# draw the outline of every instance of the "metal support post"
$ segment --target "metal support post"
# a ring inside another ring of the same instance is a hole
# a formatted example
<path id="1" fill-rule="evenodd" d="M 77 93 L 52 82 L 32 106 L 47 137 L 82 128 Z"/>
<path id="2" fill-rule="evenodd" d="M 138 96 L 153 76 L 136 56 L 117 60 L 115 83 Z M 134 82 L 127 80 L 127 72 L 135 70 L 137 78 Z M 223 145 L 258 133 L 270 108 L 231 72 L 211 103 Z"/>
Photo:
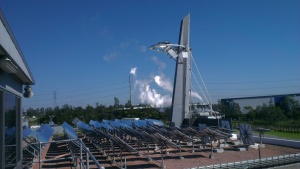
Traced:
<path id="1" fill-rule="evenodd" d="M 89 148 L 86 148 L 86 168 L 89 169 L 89 153 L 88 155 Z"/>
<path id="2" fill-rule="evenodd" d="M 82 159 L 83 161 L 82 154 L 82 139 L 80 139 L 80 169 L 82 169 Z"/>
<path id="3" fill-rule="evenodd" d="M 39 169 L 41 169 L 41 155 L 42 157 L 41 148 L 41 142 L 39 142 Z"/>
<path id="4" fill-rule="evenodd" d="M 209 158 L 214 159 L 213 150 L 213 144 L 211 139 L 211 153 L 209 157 Z"/>
<path id="5" fill-rule="evenodd" d="M 194 145 L 194 141 L 192 141 L 192 153 L 195 153 Z"/>

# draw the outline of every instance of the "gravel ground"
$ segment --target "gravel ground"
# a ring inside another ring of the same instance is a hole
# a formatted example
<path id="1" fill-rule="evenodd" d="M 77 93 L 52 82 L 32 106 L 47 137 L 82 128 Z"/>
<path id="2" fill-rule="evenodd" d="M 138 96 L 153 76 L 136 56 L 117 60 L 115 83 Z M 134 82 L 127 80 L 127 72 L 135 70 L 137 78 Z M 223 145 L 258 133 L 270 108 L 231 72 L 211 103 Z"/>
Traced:
<path id="1" fill-rule="evenodd" d="M 170 149 L 168 154 L 164 153 L 164 163 L 167 169 L 182 169 L 210 165 L 224 163 L 235 162 L 254 159 L 259 159 L 259 153 L 258 149 L 251 148 L 247 151 L 236 151 L 232 146 L 225 148 L 223 153 L 214 153 L 214 159 L 209 158 L 211 151 L 210 146 L 205 149 L 199 149 L 199 147 L 196 148 L 194 153 L 191 152 L 191 146 L 187 146 L 182 148 L 182 156 L 184 159 L 179 159 L 179 150 Z M 145 156 L 139 157 L 129 155 L 125 155 L 127 159 L 127 169 L 141 169 L 145 168 L 149 169 L 160 168 L 161 164 L 161 154 L 158 152 L 154 153 L 150 151 L 150 156 L 152 159 L 152 161 L 146 162 L 145 160 Z M 289 148 L 271 145 L 265 145 L 265 147 L 261 149 L 261 158 L 276 156 L 289 154 L 300 153 L 300 149 Z M 111 168 L 115 168 L 116 164 L 115 163 Z M 146 155 L 147 152 L 144 150 L 143 154 Z M 110 168 L 108 165 L 106 168 Z M 119 164 L 118 159 L 117 164 Z"/>
<path id="2" fill-rule="evenodd" d="M 164 152 L 164 162 L 166 169 L 187 169 L 187 168 L 203 166 L 217 164 L 257 159 L 259 158 L 259 149 L 251 148 L 247 151 L 237 151 L 235 146 L 229 144 L 229 147 L 223 148 L 225 152 L 219 153 L 214 153 L 214 159 L 209 158 L 211 152 L 211 148 L 209 145 L 205 148 L 200 148 L 200 142 L 196 142 L 194 147 L 196 152 L 192 153 L 192 145 L 188 145 L 185 143 L 181 144 L 182 150 L 181 155 L 184 159 L 180 159 L 180 151 L 177 149 L 168 149 L 167 152 L 169 153 Z M 138 153 L 131 153 L 124 151 L 122 153 L 122 162 L 126 158 L 127 169 L 157 169 L 161 167 L 162 163 L 160 150 L 154 151 L 155 147 L 152 143 L 149 155 L 152 160 L 148 162 L 148 150 L 146 145 L 138 147 L 135 143 L 130 144 L 137 150 L 139 150 L 141 155 L 138 155 Z M 115 159 L 116 163 L 111 163 L 111 161 L 113 154 L 112 150 L 107 150 L 106 153 L 108 153 L 111 158 L 109 161 L 106 156 L 103 156 L 103 153 L 98 152 L 98 150 L 91 147 L 90 150 L 94 155 L 101 165 L 102 165 L 107 169 L 119 169 L 121 165 L 121 154 L 119 148 L 115 146 Z M 291 148 L 271 145 L 266 144 L 265 147 L 260 149 L 261 154 L 261 158 L 283 155 L 291 154 L 300 153 L 300 149 Z M 43 166 L 43 168 L 62 168 L 66 169 L 75 167 L 66 167 L 68 162 L 63 164 L 57 163 L 57 165 L 47 166 Z M 50 152 L 58 152 L 63 150 L 61 149 L 53 149 L 49 148 Z M 91 163 L 90 165 L 90 169 L 96 169 L 97 167 Z M 218 146 L 217 144 L 213 144 L 214 148 Z"/>
<path id="3" fill-rule="evenodd" d="M 200 157 L 192 158 L 186 158 L 183 160 L 176 160 L 174 159 L 170 160 L 166 160 L 165 164 L 167 168 L 174 169 L 182 169 L 186 168 L 202 166 L 209 165 L 224 163 L 241 161 L 253 159 L 258 159 L 259 157 L 259 153 L 258 149 L 250 148 L 248 149 L 250 150 L 239 152 L 241 151 L 236 151 L 232 149 L 224 149 L 224 153 L 214 153 L 214 159 L 209 159 L 210 151 L 198 152 L 195 153 L 200 155 L 198 156 Z M 289 148 L 270 145 L 266 145 L 266 147 L 265 148 L 261 148 L 261 158 L 276 156 L 290 154 L 296 153 L 300 153 L 300 150 L 298 149 Z"/>

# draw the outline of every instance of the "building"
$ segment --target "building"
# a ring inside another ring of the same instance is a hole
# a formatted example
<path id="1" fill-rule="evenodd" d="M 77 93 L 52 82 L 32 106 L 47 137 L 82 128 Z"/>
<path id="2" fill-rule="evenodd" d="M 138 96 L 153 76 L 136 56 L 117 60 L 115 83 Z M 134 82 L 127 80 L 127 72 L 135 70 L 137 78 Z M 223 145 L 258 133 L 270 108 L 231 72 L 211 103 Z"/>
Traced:
<path id="1" fill-rule="evenodd" d="M 263 106 L 264 104 L 269 105 L 270 101 L 276 106 L 278 106 L 283 99 L 287 96 L 290 96 L 299 101 L 300 101 L 300 93 L 295 93 L 297 94 L 290 94 L 276 95 L 262 96 L 250 97 L 232 98 L 221 99 L 221 102 L 224 104 L 229 106 L 230 107 L 235 103 L 237 103 L 240 107 L 241 111 L 243 111 L 245 106 L 250 106 L 255 109 L 258 106 Z"/>
<path id="2" fill-rule="evenodd" d="M 20 48 L 6 20 L 4 15 L 0 9 L 0 168 L 5 169 L 18 168 L 22 168 L 22 99 L 23 96 L 28 98 L 32 96 L 31 88 L 30 85 L 34 85 L 35 81 L 32 75 Z M 24 90 L 25 92 L 23 94 L 23 86 L 25 86 Z"/>

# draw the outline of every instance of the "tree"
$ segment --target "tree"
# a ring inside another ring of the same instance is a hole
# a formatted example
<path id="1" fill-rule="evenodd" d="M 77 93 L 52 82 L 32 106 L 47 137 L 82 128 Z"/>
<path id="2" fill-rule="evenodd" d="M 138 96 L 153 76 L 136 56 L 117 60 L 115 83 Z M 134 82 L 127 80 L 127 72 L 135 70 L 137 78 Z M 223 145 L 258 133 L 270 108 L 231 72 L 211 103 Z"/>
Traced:
<path id="1" fill-rule="evenodd" d="M 247 120 L 254 121 L 255 119 L 256 114 L 254 110 L 251 106 L 245 106 L 243 109 L 244 114 L 247 114 L 245 115 L 246 119 Z"/>
<path id="2" fill-rule="evenodd" d="M 114 97 L 114 107 L 117 108 L 119 107 L 120 103 L 118 98 L 116 97 Z"/>
<path id="3" fill-rule="evenodd" d="M 72 106 L 71 106 L 67 104 L 65 104 L 65 106 L 64 104 L 60 110 L 60 113 L 63 119 L 63 121 L 69 122 L 73 122 L 72 121 L 75 117 L 74 111 Z"/>
<path id="4" fill-rule="evenodd" d="M 276 107 L 272 104 L 266 105 L 268 104 L 263 104 L 263 106 L 257 106 L 256 111 L 255 109 L 256 114 L 256 118 L 262 120 L 263 120 L 268 124 L 274 124 L 274 123 L 285 119 L 285 115 L 284 115 L 282 110 L 278 107 Z"/>
<path id="5" fill-rule="evenodd" d="M 239 121 L 241 117 L 243 117 L 241 109 L 239 105 L 239 104 L 234 102 L 233 105 L 232 112 L 233 110 L 233 118 L 239 119 Z"/>
<path id="6" fill-rule="evenodd" d="M 125 102 L 125 107 L 128 108 L 132 107 L 131 102 L 129 99 L 126 104 Z"/>
<path id="7" fill-rule="evenodd" d="M 51 118 L 44 116 L 39 117 L 37 120 L 39 125 L 40 124 L 48 124 L 50 119 Z"/>
<path id="8" fill-rule="evenodd" d="M 294 98 L 290 96 L 286 96 L 280 104 L 280 108 L 284 111 L 284 113 L 287 117 L 291 119 L 296 120 L 300 119 L 300 113 L 299 108 L 300 110 L 299 101 L 294 99 Z"/>
<path id="9" fill-rule="evenodd" d="M 63 124 L 64 120 L 61 111 L 60 113 L 60 109 L 57 105 L 53 110 L 53 113 L 54 117 L 53 122 L 56 124 Z"/>
<path id="10" fill-rule="evenodd" d="M 254 110 L 251 106 L 245 106 L 243 109 L 244 114 L 248 114 L 250 112 Z"/>
<path id="11" fill-rule="evenodd" d="M 94 107 L 93 107 L 89 105 L 88 104 L 84 112 L 85 116 L 84 121 L 89 122 L 91 120 L 97 119 L 97 115 L 95 111 Z"/>
<path id="12" fill-rule="evenodd" d="M 97 116 L 97 120 L 102 121 L 104 118 L 105 120 L 104 115 L 106 113 L 107 109 L 105 105 L 97 104 L 96 105 L 95 111 Z"/>
<path id="13" fill-rule="evenodd" d="M 232 114 L 229 108 L 229 104 L 226 104 L 222 102 L 219 100 L 218 101 L 218 106 L 217 106 L 219 111 L 221 114 L 225 114 L 227 118 L 228 117 L 232 117 Z"/>

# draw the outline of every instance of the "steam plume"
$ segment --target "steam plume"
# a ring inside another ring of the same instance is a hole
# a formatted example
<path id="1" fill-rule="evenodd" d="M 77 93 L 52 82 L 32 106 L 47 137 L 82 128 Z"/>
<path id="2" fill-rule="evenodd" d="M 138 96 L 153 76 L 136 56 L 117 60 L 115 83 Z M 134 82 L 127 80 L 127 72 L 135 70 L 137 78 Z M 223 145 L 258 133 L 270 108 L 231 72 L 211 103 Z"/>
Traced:
<path id="1" fill-rule="evenodd" d="M 160 76 L 158 75 L 154 77 L 154 81 L 155 81 L 157 85 L 165 90 L 172 92 L 173 91 L 173 87 L 171 81 L 170 83 L 170 79 L 166 78 L 164 78 L 164 75 Z"/>
<path id="2" fill-rule="evenodd" d="M 131 68 L 130 73 L 130 74 L 135 75 L 136 75 L 136 73 L 137 67 L 133 67 L 135 68 Z"/>
<path id="3" fill-rule="evenodd" d="M 150 85 L 148 81 L 137 80 L 135 84 L 139 90 L 139 98 L 142 103 L 145 103 L 150 104 L 150 105 L 155 107 L 168 106 L 171 104 L 171 97 L 168 95 L 162 95 L 158 93 L 155 89 L 151 89 Z"/>
<path id="4" fill-rule="evenodd" d="M 197 92 L 191 91 L 191 96 L 195 98 L 197 98 L 201 100 L 201 102 L 203 102 L 202 98 Z"/>

